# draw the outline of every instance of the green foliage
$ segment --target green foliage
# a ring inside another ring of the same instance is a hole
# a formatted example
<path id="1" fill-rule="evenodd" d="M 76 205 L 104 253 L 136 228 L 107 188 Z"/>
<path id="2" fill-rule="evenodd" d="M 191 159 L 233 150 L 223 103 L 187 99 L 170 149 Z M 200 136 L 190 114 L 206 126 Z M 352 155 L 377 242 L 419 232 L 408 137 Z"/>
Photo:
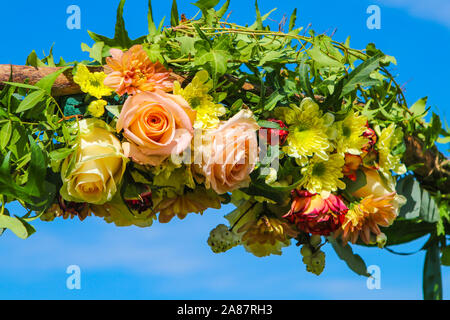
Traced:
<path id="1" fill-rule="evenodd" d="M 349 268 L 357 274 L 364 276 L 370 276 L 367 271 L 367 267 L 363 259 L 358 255 L 353 253 L 353 251 L 350 245 L 342 245 L 339 240 L 335 239 L 331 236 L 326 239 L 332 244 L 333 248 L 340 259 L 346 262 Z"/>
<path id="2" fill-rule="evenodd" d="M 434 241 L 427 249 L 426 252 L 424 267 L 423 272 L 423 296 L 425 300 L 442 300 L 442 282 L 440 257 L 439 247 L 438 243 Z"/>
<path id="3" fill-rule="evenodd" d="M 391 64 L 396 64 L 395 58 L 385 54 L 373 44 L 368 44 L 365 51 L 352 49 L 348 38 L 343 44 L 326 35 L 317 35 L 312 31 L 307 35 L 300 35 L 301 28 L 296 29 L 297 9 L 290 16 L 287 32 L 271 30 L 265 23 L 273 10 L 262 15 L 255 0 L 255 22 L 249 26 L 241 26 L 224 20 L 231 2 L 227 0 L 216 10 L 221 0 L 198 0 L 194 4 L 201 12 L 201 18 L 184 19 L 180 17 L 176 0 L 172 2 L 169 27 L 164 27 L 164 19 L 157 25 L 154 19 L 151 0 L 148 1 L 148 34 L 133 40 L 129 37 L 123 16 L 125 0 L 120 0 L 117 12 L 114 37 L 110 38 L 88 31 L 94 43 L 90 45 L 82 44 L 82 50 L 88 53 L 93 65 L 103 65 L 111 48 L 127 49 L 136 44 L 142 44 L 152 61 L 159 61 L 176 73 L 189 80 L 199 70 L 207 70 L 213 79 L 212 97 L 227 108 L 226 119 L 244 108 L 251 109 L 261 127 L 280 129 L 279 125 L 266 119 L 272 118 L 277 107 L 298 105 L 305 96 L 317 101 L 323 113 L 332 112 L 338 122 L 352 109 L 368 117 L 370 126 L 379 132 L 393 123 L 407 135 L 413 135 L 423 141 L 426 149 L 433 149 L 436 143 L 449 143 L 450 133 L 437 114 L 432 113 L 429 124 L 423 119 L 430 109 L 426 96 L 409 107 L 402 89 L 388 69 Z M 85 94 L 59 98 L 52 96 L 51 89 L 58 75 L 68 70 L 68 64 L 63 59 L 55 63 L 51 47 L 49 56 L 39 59 L 34 50 L 27 58 L 27 65 L 38 67 L 65 67 L 34 84 L 6 82 L 0 96 L 0 195 L 1 204 L 0 230 L 9 229 L 24 239 L 34 232 L 28 214 L 24 217 L 11 216 L 5 207 L 6 203 L 19 199 L 25 208 L 42 212 L 51 204 L 61 183 L 56 176 L 62 160 L 70 156 L 77 132 L 66 117 L 85 114 L 86 108 L 93 99 Z M 432 234 L 433 242 L 425 248 L 427 252 L 424 269 L 424 298 L 442 298 L 440 264 L 449 265 L 449 251 L 444 239 L 450 232 L 449 193 L 435 188 L 422 188 L 420 181 L 410 174 L 398 179 L 397 193 L 406 197 L 407 201 L 393 225 L 382 230 L 388 237 L 387 246 L 405 243 Z M 250 186 L 240 190 L 250 196 L 260 196 L 280 204 L 282 208 L 289 203 L 291 191 L 300 185 L 302 177 L 298 166 L 292 158 L 269 148 L 267 162 L 259 164 L 252 174 Z M 329 241 L 338 255 L 357 274 L 367 276 L 366 264 L 351 248 L 330 237 Z M 110 98 L 104 115 L 109 121 L 118 116 L 123 100 Z M 268 165 L 278 156 L 281 163 L 277 175 L 278 184 L 266 183 Z M 364 172 L 358 170 L 356 183 L 346 179 L 347 193 L 357 190 L 367 182 Z M 393 153 L 402 154 L 405 150 L 405 143 L 400 143 Z M 421 164 L 416 164 L 410 170 L 420 168 Z M 437 187 L 446 181 L 436 181 Z"/>

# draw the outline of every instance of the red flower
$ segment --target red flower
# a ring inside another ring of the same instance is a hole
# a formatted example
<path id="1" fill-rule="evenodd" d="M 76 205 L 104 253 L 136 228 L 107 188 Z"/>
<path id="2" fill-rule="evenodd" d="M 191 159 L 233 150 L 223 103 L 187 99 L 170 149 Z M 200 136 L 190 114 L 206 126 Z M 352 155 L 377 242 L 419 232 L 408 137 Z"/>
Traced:
<path id="1" fill-rule="evenodd" d="M 284 216 L 289 222 L 296 224 L 299 229 L 308 233 L 327 236 L 341 227 L 348 209 L 340 197 L 332 194 L 328 198 L 324 199 L 318 194 L 313 194 L 305 190 L 294 190 L 293 193 L 294 198 L 292 202 L 290 211 Z"/>
<path id="2" fill-rule="evenodd" d="M 280 129 L 268 128 L 262 127 L 259 131 L 259 135 L 260 139 L 268 141 L 266 142 L 271 145 L 275 145 L 277 143 L 274 141 L 272 141 L 272 139 L 278 136 L 278 144 L 280 145 L 284 144 L 287 138 L 289 132 L 285 130 Z M 268 121 L 277 123 L 280 127 L 281 128 L 288 128 L 281 120 L 273 119 L 268 119 Z"/>
<path id="3" fill-rule="evenodd" d="M 362 150 L 363 152 L 363 156 L 364 156 L 368 153 L 373 150 L 373 147 L 377 141 L 377 136 L 374 130 L 370 128 L 368 123 L 366 124 L 367 128 L 362 135 L 370 140 L 363 146 Z"/>

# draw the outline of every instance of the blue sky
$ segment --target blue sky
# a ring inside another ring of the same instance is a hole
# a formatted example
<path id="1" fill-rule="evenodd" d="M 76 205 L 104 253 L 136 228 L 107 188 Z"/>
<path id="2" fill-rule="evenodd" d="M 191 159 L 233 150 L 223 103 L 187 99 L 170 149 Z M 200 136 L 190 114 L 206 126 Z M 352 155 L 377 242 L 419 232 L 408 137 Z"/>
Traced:
<path id="1" fill-rule="evenodd" d="M 0 239 L 0 299 L 26 298 L 37 299 L 111 299 L 399 299 L 421 299 L 423 253 L 405 257 L 393 255 L 383 250 L 356 247 L 355 251 L 362 255 L 368 265 L 378 265 L 381 269 L 381 290 L 368 290 L 365 278 L 353 274 L 330 248 L 326 247 L 327 267 L 320 277 L 307 273 L 296 246 L 285 249 L 283 255 L 260 259 L 247 254 L 241 246 L 221 255 L 212 254 L 206 242 L 210 230 L 220 223 L 224 223 L 223 215 L 232 210 L 229 205 L 219 210 L 209 210 L 203 215 L 190 215 L 184 220 L 175 220 L 168 224 L 154 224 L 151 228 L 141 229 L 136 227 L 118 228 L 94 217 L 81 222 L 77 220 L 59 220 L 52 223 L 36 222 L 37 233 L 27 240 L 20 240 L 7 231 Z M 352 35 L 351 46 L 363 49 L 368 42 L 375 42 L 385 53 L 396 56 L 399 65 L 392 69 L 401 83 L 406 85 L 408 102 L 412 103 L 424 96 L 429 96 L 428 104 L 448 122 L 449 104 L 447 100 L 450 44 L 450 5 L 447 0 L 386 0 L 314 1 L 288 0 L 275 2 L 260 0 L 260 8 L 263 13 L 278 6 L 271 18 L 277 21 L 298 7 L 298 25 L 307 26 L 310 22 L 316 31 L 330 33 L 337 27 L 336 39 L 343 41 L 348 35 Z M 63 56 L 66 61 L 80 60 L 88 58 L 80 49 L 80 42 L 92 43 L 86 30 L 110 36 L 114 33 L 116 1 L 63 0 L 59 1 L 11 1 L 0 10 L 0 28 L 8 31 L 3 34 L 0 63 L 24 64 L 27 56 L 33 49 L 39 54 L 54 45 L 55 57 Z M 127 28 L 131 37 L 135 38 L 146 33 L 147 0 L 128 0 L 125 9 Z M 231 20 L 238 23 L 252 23 L 255 17 L 252 0 L 231 0 Z M 79 265 L 82 273 L 81 290 L 67 290 L 66 285 L 66 268 L 70 265 Z M 381 7 L 381 30 L 369 30 L 366 26 L 366 7 L 375 3 Z M 74 3 L 81 8 L 81 30 L 66 29 L 66 8 Z M 159 21 L 164 15 L 169 16 L 171 1 L 154 1 L 154 17 Z M 191 17 L 196 13 L 196 8 L 187 1 L 179 1 L 179 12 Z M 421 246 L 426 239 L 421 239 L 412 243 L 394 248 L 399 251 L 413 251 Z M 449 298 L 450 274 L 448 267 L 443 269 L 444 297 Z M 9 210 L 18 215 L 24 212 L 15 204 L 9 206 Z"/>

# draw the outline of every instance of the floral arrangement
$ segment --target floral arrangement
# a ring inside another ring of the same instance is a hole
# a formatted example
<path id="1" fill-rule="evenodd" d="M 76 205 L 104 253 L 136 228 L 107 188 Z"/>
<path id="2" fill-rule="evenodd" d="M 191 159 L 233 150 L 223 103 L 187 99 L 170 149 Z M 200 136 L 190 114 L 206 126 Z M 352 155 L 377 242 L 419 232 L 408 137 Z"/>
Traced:
<path id="1" fill-rule="evenodd" d="M 200 19 L 180 17 L 174 0 L 169 27 L 156 26 L 149 6 L 149 35 L 133 40 L 128 37 L 122 15 L 125 0 L 120 0 L 115 35 L 113 39 L 90 32 L 94 45 L 81 44 L 92 60 L 70 63 L 63 60 L 55 64 L 52 54 L 40 60 L 33 51 L 27 60 L 28 67 L 8 66 L 0 97 L 0 229 L 9 229 L 24 239 L 34 232 L 31 222 L 36 219 L 51 221 L 57 219 L 99 217 L 118 226 L 150 227 L 156 220 L 165 223 L 229 203 L 237 208 L 226 216 L 227 224 L 221 224 L 211 231 L 207 242 L 215 254 L 239 246 L 258 257 L 281 255 L 284 247 L 297 243 L 307 271 L 320 275 L 325 266 L 325 255 L 321 248 L 329 242 L 352 270 L 361 275 L 368 275 L 364 260 L 352 250 L 352 244 L 385 248 L 410 241 L 428 234 L 424 290 L 426 298 L 442 298 L 440 264 L 449 265 L 450 251 L 446 241 L 449 234 L 449 160 L 437 150 L 435 143 L 449 143 L 450 135 L 434 112 L 429 123 L 423 120 L 428 110 L 425 98 L 408 107 L 403 91 L 389 71 L 389 66 L 396 63 L 395 58 L 384 54 L 371 43 L 365 50 L 357 50 L 326 35 L 317 35 L 295 27 L 296 12 L 274 32 L 263 24 L 269 14 L 262 15 L 256 5 L 256 23 L 245 27 L 227 21 L 228 0 L 216 11 L 219 1 L 200 0 L 194 4 L 202 11 Z M 18 200 L 29 212 L 20 218 L 7 210 L 6 203 Z"/>

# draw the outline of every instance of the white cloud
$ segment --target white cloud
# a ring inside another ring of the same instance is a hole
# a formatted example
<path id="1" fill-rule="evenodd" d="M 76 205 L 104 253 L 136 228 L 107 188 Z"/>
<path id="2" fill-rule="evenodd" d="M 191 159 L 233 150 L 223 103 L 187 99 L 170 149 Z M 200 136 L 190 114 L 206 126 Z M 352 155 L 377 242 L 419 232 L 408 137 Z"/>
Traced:
<path id="1" fill-rule="evenodd" d="M 388 6 L 407 10 L 409 14 L 414 16 L 431 20 L 446 26 L 450 28 L 450 1 L 446 0 L 426 0 L 428 1 L 420 0 L 377 0 L 378 3 Z"/>

